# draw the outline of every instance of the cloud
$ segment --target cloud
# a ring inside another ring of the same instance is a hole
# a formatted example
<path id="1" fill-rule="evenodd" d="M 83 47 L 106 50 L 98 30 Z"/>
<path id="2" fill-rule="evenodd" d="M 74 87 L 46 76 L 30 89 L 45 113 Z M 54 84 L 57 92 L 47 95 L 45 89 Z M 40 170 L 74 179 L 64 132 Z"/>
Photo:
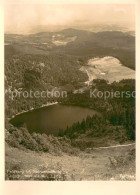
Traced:
<path id="1" fill-rule="evenodd" d="M 27 33 L 33 26 L 40 25 L 78 25 L 92 24 L 105 23 L 115 23 L 113 24 L 125 23 L 134 24 L 134 7 L 130 5 L 110 5 L 112 4 L 106 5 L 101 4 L 99 5 L 59 5 L 33 4 L 35 5 L 27 4 L 29 5 L 23 4 L 24 5 L 19 4 L 21 5 L 7 5 L 5 8 L 5 31 L 15 32 L 13 31 L 15 31 L 19 33 Z"/>

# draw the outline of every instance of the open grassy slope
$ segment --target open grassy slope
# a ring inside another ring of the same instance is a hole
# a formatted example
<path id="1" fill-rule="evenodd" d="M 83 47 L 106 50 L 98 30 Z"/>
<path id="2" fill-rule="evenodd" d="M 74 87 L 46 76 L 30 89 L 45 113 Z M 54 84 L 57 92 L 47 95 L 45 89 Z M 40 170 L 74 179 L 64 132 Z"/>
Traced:
<path id="1" fill-rule="evenodd" d="M 135 180 L 135 145 L 131 145 L 124 147 L 112 148 L 95 150 L 95 149 L 89 151 L 81 152 L 77 155 L 70 155 L 63 153 L 59 156 L 48 153 L 38 153 L 30 150 L 24 151 L 16 148 L 12 148 L 6 145 L 6 180 L 12 179 L 17 180 L 52 180 L 77 180 L 75 181 L 84 180 Z M 125 152 L 125 156 L 123 155 Z"/>

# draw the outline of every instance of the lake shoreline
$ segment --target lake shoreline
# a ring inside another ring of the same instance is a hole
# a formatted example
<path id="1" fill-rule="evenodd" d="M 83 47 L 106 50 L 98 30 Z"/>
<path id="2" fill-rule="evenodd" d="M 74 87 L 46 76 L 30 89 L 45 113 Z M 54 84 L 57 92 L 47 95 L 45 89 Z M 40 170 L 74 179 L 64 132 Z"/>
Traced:
<path id="1" fill-rule="evenodd" d="M 29 132 L 37 132 L 49 134 L 58 135 L 59 129 L 66 129 L 69 125 L 69 127 L 78 122 L 82 122 L 82 120 L 86 120 L 87 116 L 93 117 L 91 116 L 96 115 L 100 114 L 99 113 L 93 109 L 82 107 L 78 106 L 66 105 L 56 102 L 57 103 L 50 104 L 46 106 L 45 105 L 39 108 L 26 112 L 22 113 L 17 115 L 9 121 L 9 122 L 15 126 L 19 127 L 23 125 L 24 123 L 27 125 Z"/>
<path id="2" fill-rule="evenodd" d="M 28 110 L 20 112 L 12 116 L 9 120 L 9 121 L 16 117 L 17 116 L 24 113 L 30 112 L 36 110 L 40 108 L 47 107 L 53 105 L 58 104 L 58 102 L 52 102 L 54 103 L 50 103 L 44 104 L 41 106 L 37 108 L 32 108 Z"/>

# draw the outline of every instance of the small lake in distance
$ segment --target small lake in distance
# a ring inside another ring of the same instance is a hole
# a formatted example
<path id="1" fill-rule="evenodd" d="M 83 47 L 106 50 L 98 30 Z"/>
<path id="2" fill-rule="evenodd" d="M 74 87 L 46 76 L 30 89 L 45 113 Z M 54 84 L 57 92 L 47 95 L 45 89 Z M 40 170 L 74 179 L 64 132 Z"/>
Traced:
<path id="1" fill-rule="evenodd" d="M 35 110 L 20 114 L 16 116 L 10 121 L 13 125 L 18 126 L 19 126 L 24 123 L 25 123 L 30 133 L 34 132 L 50 134 L 57 135 L 60 128 L 65 130 L 69 125 L 69 127 L 73 125 L 72 124 L 79 121 L 80 122 L 88 116 L 92 116 L 95 114 L 99 114 L 98 112 L 92 109 L 76 106 L 66 105 L 56 104 L 51 106 L 35 109 Z"/>

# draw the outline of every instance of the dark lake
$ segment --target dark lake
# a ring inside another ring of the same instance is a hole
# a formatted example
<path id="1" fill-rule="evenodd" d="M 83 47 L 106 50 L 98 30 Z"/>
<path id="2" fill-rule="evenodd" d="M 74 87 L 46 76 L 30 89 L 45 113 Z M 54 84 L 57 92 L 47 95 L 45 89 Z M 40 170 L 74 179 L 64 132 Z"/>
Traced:
<path id="1" fill-rule="evenodd" d="M 80 122 L 88 116 L 93 116 L 94 114 L 98 114 L 98 112 L 97 112 L 92 109 L 75 106 L 56 104 L 46 107 L 40 108 L 35 110 L 20 114 L 16 116 L 10 121 L 13 125 L 18 126 L 19 126 L 24 123 L 25 123 L 30 133 L 31 132 L 37 132 L 41 133 L 52 134 L 57 135 L 60 128 L 61 129 L 66 129 L 67 126 L 71 126 L 74 123 L 79 121 Z"/>

